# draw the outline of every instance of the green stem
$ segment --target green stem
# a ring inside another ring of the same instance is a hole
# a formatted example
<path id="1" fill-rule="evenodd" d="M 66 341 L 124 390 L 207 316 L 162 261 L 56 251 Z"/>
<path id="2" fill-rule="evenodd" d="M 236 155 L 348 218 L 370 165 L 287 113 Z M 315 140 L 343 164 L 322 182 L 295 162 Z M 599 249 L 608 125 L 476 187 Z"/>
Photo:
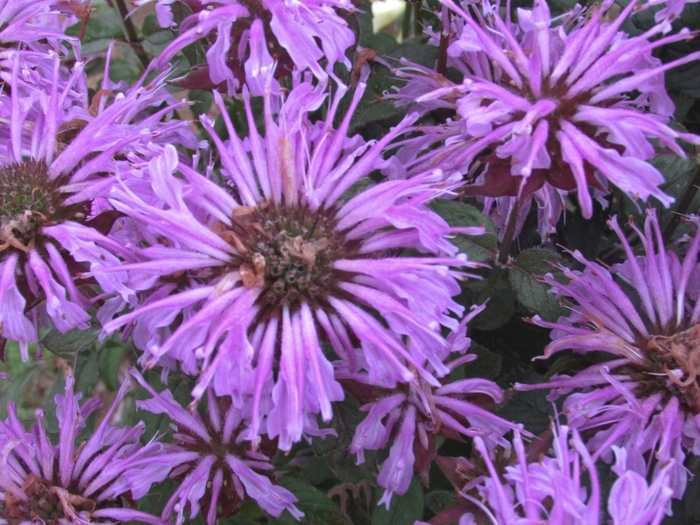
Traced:
<path id="1" fill-rule="evenodd" d="M 519 215 L 520 207 L 518 200 L 516 199 L 514 204 L 509 213 L 504 237 L 499 250 L 497 263 L 478 298 L 477 304 L 482 304 L 487 300 L 500 278 L 502 271 L 508 260 L 511 246 L 515 236 L 515 232 Z"/>
<path id="2" fill-rule="evenodd" d="M 411 15 L 413 4 L 407 2 L 406 5 L 402 22 L 402 41 L 407 39 L 410 35 L 411 27 Z"/>
<path id="3" fill-rule="evenodd" d="M 148 69 L 150 63 L 142 46 L 135 27 L 131 19 L 128 15 L 128 10 L 123 0 L 115 0 L 127 33 L 129 43 L 136 53 L 144 69 Z"/>
<path id="4" fill-rule="evenodd" d="M 414 15 L 414 34 L 417 35 L 421 34 L 423 30 L 423 25 L 422 23 L 423 19 L 423 15 L 422 2 L 418 2 L 415 6 Z"/>

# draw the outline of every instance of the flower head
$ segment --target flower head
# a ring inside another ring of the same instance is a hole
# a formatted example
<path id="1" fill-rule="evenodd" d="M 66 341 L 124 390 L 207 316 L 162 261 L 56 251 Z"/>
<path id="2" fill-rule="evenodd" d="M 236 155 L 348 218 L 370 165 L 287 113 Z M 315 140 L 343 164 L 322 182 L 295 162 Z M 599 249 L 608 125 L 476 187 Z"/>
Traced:
<path id="1" fill-rule="evenodd" d="M 46 325 L 48 318 L 62 333 L 74 327 L 86 328 L 89 324 L 93 284 L 85 276 L 90 264 L 105 265 L 118 262 L 115 255 L 93 243 L 108 233 L 117 216 L 99 198 L 115 180 L 112 175 L 119 170 L 118 166 L 128 164 L 125 156 L 139 152 L 150 156 L 149 142 L 162 140 L 179 143 L 193 140 L 183 121 L 159 122 L 176 104 L 171 103 L 151 116 L 143 112 L 150 106 L 170 101 L 161 76 L 147 88 L 138 84 L 124 93 L 115 93 L 118 87 L 104 77 L 103 88 L 89 102 L 83 64 L 78 62 L 68 76 L 60 68 L 58 56 L 53 57 L 53 76 L 48 79 L 37 78 L 31 71 L 25 76 L 23 56 L 16 51 L 12 56 L 11 93 L 0 93 L 0 147 L 0 194 L 4 195 L 0 209 L 0 338 L 19 341 L 23 358 L 27 358 L 27 343 L 37 341 L 39 326 Z M 105 291 L 112 292 L 114 287 L 102 280 Z"/>
<path id="2" fill-rule="evenodd" d="M 459 292 L 457 267 L 471 266 L 446 237 L 455 230 L 425 205 L 433 197 L 450 189 L 440 173 L 372 185 L 366 175 L 384 164 L 380 152 L 411 121 L 410 117 L 375 144 L 346 136 L 350 119 L 364 87 L 360 86 L 338 131 L 331 127 L 340 98 L 333 99 L 326 120 L 313 125 L 307 119 L 308 112 L 317 109 L 326 97 L 322 89 L 301 81 L 283 103 L 268 91 L 265 98 L 266 135 L 257 132 L 248 96 L 244 98 L 251 134 L 242 141 L 223 111 L 230 138 L 225 144 L 215 133 L 209 120 L 202 120 L 221 156 L 222 173 L 233 189 L 228 191 L 179 162 L 173 147 L 149 164 L 153 196 L 145 200 L 125 186 L 113 188 L 111 202 L 117 209 L 146 225 L 154 239 L 164 239 L 167 244 L 147 246 L 139 252 L 145 261 L 121 267 L 131 273 L 154 277 L 153 299 L 105 326 L 108 332 L 132 323 L 149 328 L 145 360 L 153 365 L 165 356 L 178 360 L 186 373 L 201 374 L 193 395 L 199 399 L 210 384 L 218 395 L 232 395 L 239 407 L 244 394 L 254 399 L 249 438 L 255 440 L 265 424 L 269 437 L 280 436 L 280 447 L 287 451 L 315 421 L 316 412 L 328 420 L 332 417 L 331 402 L 343 399 L 324 342 L 354 370 L 364 362 L 371 381 L 393 385 L 414 379 L 416 373 L 435 383 L 425 364 L 430 362 L 439 376 L 445 373 L 446 342 L 440 333 L 441 325 L 454 329 L 458 323 L 449 313 L 461 314 L 463 309 L 451 299 Z M 397 257 L 407 247 L 434 257 Z M 346 193 L 358 182 L 357 194 Z"/>
<path id="3" fill-rule="evenodd" d="M 158 59 L 158 66 L 164 68 L 176 53 L 194 42 L 204 39 L 206 50 L 206 64 L 200 64 L 175 84 L 183 86 L 214 89 L 222 85 L 222 90 L 231 95 L 240 90 L 240 85 L 247 83 L 250 90 L 257 95 L 262 93 L 257 87 L 260 66 L 268 70 L 276 61 L 278 74 L 287 74 L 294 69 L 310 70 L 316 78 L 324 81 L 335 76 L 332 72 L 334 65 L 339 62 L 350 68 L 345 52 L 355 41 L 354 34 L 336 8 L 351 11 L 355 9 L 349 0 L 305 0 L 290 2 L 279 0 L 195 0 L 188 3 L 195 12 L 180 24 L 179 35 L 163 52 Z M 157 7 L 161 23 L 172 24 L 172 15 L 169 11 L 170 0 L 158 0 Z M 323 59 L 328 60 L 325 69 L 320 65 Z"/>
<path id="4" fill-rule="evenodd" d="M 513 525 L 525 523 L 546 523 L 550 525 L 566 525 L 572 523 L 584 525 L 600 525 L 600 483 L 595 463 L 577 432 L 563 425 L 554 432 L 553 456 L 540 457 L 537 461 L 530 462 L 520 434 L 516 429 L 513 444 L 516 454 L 512 465 L 507 467 L 502 475 L 497 471 L 481 438 L 475 438 L 475 444 L 488 468 L 488 475 L 474 480 L 463 489 L 462 495 L 476 505 L 494 525 Z M 650 485 L 643 476 L 626 469 L 625 449 L 615 449 L 617 461 L 612 469 L 619 477 L 612 485 L 607 506 L 613 525 L 658 525 L 664 517 L 664 510 L 670 499 L 672 491 L 669 487 L 668 469 L 663 469 Z M 460 520 L 460 525 L 476 525 L 474 514 L 467 513 Z M 472 495 L 476 488 L 479 498 Z"/>
<path id="5" fill-rule="evenodd" d="M 549 274 L 546 278 L 558 295 L 575 301 L 570 315 L 553 324 L 534 317 L 535 324 L 553 329 L 552 341 L 546 350 L 546 357 L 568 348 L 580 353 L 606 352 L 609 358 L 572 376 L 554 376 L 549 382 L 536 386 L 554 388 L 556 395 L 581 390 L 568 396 L 563 405 L 569 423 L 583 435 L 595 456 L 611 461 L 613 445 L 627 449 L 629 467 L 642 475 L 673 461 L 672 483 L 675 498 L 682 495 L 687 477 L 683 464 L 686 451 L 700 452 L 700 386 L 698 382 L 698 364 L 700 357 L 700 266 L 698 262 L 700 234 L 694 236 L 682 261 L 664 246 L 658 222 L 654 213 L 649 213 L 643 232 L 632 225 L 644 245 L 645 255 L 635 256 L 615 219 L 609 223 L 620 238 L 628 257 L 626 261 L 608 270 L 574 252 L 574 256 L 586 267 L 582 272 L 564 270 L 570 280 L 568 284 L 557 283 Z M 519 389 L 532 388 L 518 384 Z"/>
<path id="6" fill-rule="evenodd" d="M 509 443 L 502 437 L 516 426 L 488 412 L 476 398 L 483 397 L 498 403 L 503 399 L 502 390 L 492 381 L 478 378 L 459 380 L 434 388 L 424 380 L 418 380 L 390 389 L 368 383 L 366 376 L 339 371 L 338 375 L 346 388 L 362 401 L 371 399 L 359 409 L 368 413 L 367 418 L 357 426 L 354 438 L 349 450 L 357 455 L 357 463 L 364 463 L 364 450 L 377 450 L 386 447 L 388 442 L 393 439 L 388 459 L 382 465 L 378 478 L 378 484 L 386 489 L 379 504 L 384 503 L 388 510 L 393 493 L 403 494 L 408 490 L 415 468 L 427 485 L 428 471 L 436 452 L 436 435 L 461 440 L 460 435 L 472 437 L 479 436 L 483 437 L 489 449 L 493 450 L 499 445 L 505 449 Z M 459 327 L 448 339 L 452 352 L 465 353 L 471 341 L 465 337 L 466 323 L 485 308 L 480 306 L 464 318 Z M 467 354 L 447 364 L 451 370 L 476 359 L 476 354 Z"/>
<path id="7" fill-rule="evenodd" d="M 662 45 L 689 37 L 688 31 L 651 40 L 665 29 L 660 23 L 639 36 L 628 36 L 619 28 L 634 11 L 637 2 L 632 1 L 614 21 L 607 23 L 604 16 L 613 2 L 606 2 L 585 12 L 579 9 L 558 20 L 552 19 L 547 2 L 538 0 L 532 10 L 518 9 L 518 24 L 501 18 L 495 5 L 485 3 L 483 16 L 473 4 L 465 10 L 448 0 L 444 2 L 457 13 L 451 28 L 456 32 L 449 48 L 449 63 L 464 75 L 463 83 L 454 85 L 442 77 L 442 86 L 416 99 L 419 104 L 438 100 L 457 111 L 458 118 L 429 133 L 445 143 L 408 163 L 409 172 L 436 165 L 469 174 L 478 160 L 485 169 L 461 191 L 491 199 L 508 197 L 499 206 L 529 205 L 533 197 L 540 201 L 540 230 L 546 234 L 552 231 L 563 209 L 563 197 L 574 190 L 584 217 L 590 218 L 593 210 L 592 197 L 608 194 L 610 182 L 633 198 L 647 199 L 653 196 L 667 206 L 673 200 L 658 187 L 664 180 L 660 172 L 646 161 L 655 156 L 654 139 L 680 156 L 686 155 L 675 141 L 679 138 L 700 144 L 699 137 L 674 131 L 666 125 L 674 107 L 663 86 L 663 72 L 698 58 L 697 52 L 663 65 L 651 52 Z M 426 87 L 438 81 L 425 82 L 423 72 L 414 73 L 411 91 L 416 92 L 416 82 Z"/>
<path id="8" fill-rule="evenodd" d="M 144 496 L 152 484 L 163 480 L 170 469 L 157 460 L 162 451 L 162 445 L 154 442 L 142 447 L 138 441 L 145 428 L 143 423 L 119 429 L 111 426 L 109 420 L 129 388 L 129 381 L 124 382 L 115 400 L 102 421 L 88 440 L 76 445 L 76 440 L 89 415 L 103 405 L 99 399 L 90 399 L 79 407 L 80 394 L 73 394 L 74 378 L 70 375 L 66 380 L 65 396 L 56 395 L 56 410 L 59 426 L 59 440 L 57 445 L 52 444 L 44 427 L 42 410 L 36 410 L 36 422 L 27 433 L 18 417 L 14 403 L 8 404 L 9 418 L 0 424 L 0 447 L 3 451 L 0 461 L 0 522 L 4 525 L 67 525 L 112 524 L 133 520 L 161 525 L 163 521 L 155 517 L 133 509 L 133 501 Z"/>
<path id="9" fill-rule="evenodd" d="M 136 371 L 132 369 L 132 374 L 153 397 L 145 401 L 137 401 L 137 407 L 158 414 L 165 414 L 172 420 L 177 430 L 173 436 L 174 444 L 169 446 L 160 460 L 173 469 L 171 476 L 178 480 L 179 486 L 163 509 L 163 520 L 176 511 L 178 525 L 184 522 L 186 512 L 192 520 L 202 511 L 209 525 L 214 525 L 217 518 L 227 517 L 237 512 L 246 498 L 254 499 L 264 510 L 277 517 L 286 509 L 296 518 L 300 519 L 303 515 L 294 505 L 297 500 L 289 491 L 273 483 L 269 472 L 274 468 L 270 463 L 270 458 L 277 451 L 273 441 L 265 440 L 260 447 L 268 456 L 259 451 L 251 451 L 249 442 L 242 442 L 241 434 L 246 416 L 226 398 L 216 398 L 210 388 L 208 392 L 207 416 L 203 417 L 196 413 L 190 413 L 179 405 L 168 390 L 158 393 L 152 389 Z"/>

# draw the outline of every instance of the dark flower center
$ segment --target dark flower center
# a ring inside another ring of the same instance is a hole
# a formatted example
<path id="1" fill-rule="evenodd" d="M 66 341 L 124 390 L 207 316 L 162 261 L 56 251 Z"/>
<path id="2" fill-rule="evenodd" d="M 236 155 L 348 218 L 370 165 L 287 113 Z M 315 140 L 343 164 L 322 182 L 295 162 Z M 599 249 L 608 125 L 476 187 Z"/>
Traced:
<path id="1" fill-rule="evenodd" d="M 342 295 L 336 284 L 351 277 L 333 267 L 335 261 L 357 254 L 360 243 L 346 240 L 344 232 L 336 230 L 335 210 L 322 210 L 313 211 L 304 206 L 290 207 L 267 204 L 255 207 L 241 207 L 234 210 L 232 227 L 218 227 L 218 234 L 239 252 L 227 270 L 238 270 L 246 288 L 263 287 L 258 300 L 263 318 L 274 315 L 280 307 L 287 306 L 294 311 L 303 301 L 315 308 L 328 308 L 327 298 L 330 292 Z"/>
<path id="2" fill-rule="evenodd" d="M 700 385 L 697 378 L 700 373 L 700 325 L 696 325 L 688 329 L 671 335 L 654 335 L 646 341 L 646 349 L 650 369 L 645 370 L 640 379 L 640 387 L 650 395 L 658 390 L 665 391 L 670 396 L 677 397 L 683 406 L 693 414 L 700 414 Z"/>
<path id="3" fill-rule="evenodd" d="M 31 250 L 42 227 L 54 220 L 61 207 L 64 196 L 59 191 L 62 181 L 58 179 L 50 180 L 46 163 L 30 160 L 6 165 L 0 167 L 0 244 L 0 251 L 11 247 L 24 252 Z"/>
<path id="4" fill-rule="evenodd" d="M 211 506 L 212 492 L 212 480 L 216 471 L 221 469 L 224 475 L 221 491 L 215 504 L 217 508 L 217 517 L 222 518 L 228 517 L 239 511 L 245 500 L 240 497 L 232 480 L 237 476 L 226 461 L 226 456 L 233 456 L 244 459 L 251 446 L 247 441 L 236 443 L 236 437 L 243 429 L 242 423 L 233 431 L 229 442 L 224 442 L 222 435 L 214 426 L 209 418 L 205 416 L 202 420 L 212 441 L 207 442 L 184 426 L 178 424 L 178 433 L 172 437 L 185 450 L 195 452 L 202 458 L 206 456 L 216 456 L 216 461 L 210 471 L 210 475 L 206 490 L 200 501 L 203 509 L 207 509 Z M 277 440 L 272 440 L 264 436 L 259 446 L 259 451 L 267 457 L 273 457 L 277 452 Z M 193 461 L 174 478 L 180 484 L 196 466 L 198 461 Z M 229 398 L 225 397 L 218 400 L 220 414 L 226 414 L 231 404 Z"/>

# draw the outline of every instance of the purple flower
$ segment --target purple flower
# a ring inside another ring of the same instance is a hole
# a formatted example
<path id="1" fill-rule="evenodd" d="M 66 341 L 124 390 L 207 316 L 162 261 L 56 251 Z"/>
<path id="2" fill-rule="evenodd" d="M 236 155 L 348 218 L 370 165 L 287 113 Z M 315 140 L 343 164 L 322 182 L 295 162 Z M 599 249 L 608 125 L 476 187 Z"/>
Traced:
<path id="1" fill-rule="evenodd" d="M 448 344 L 440 333 L 441 325 L 454 330 L 459 322 L 449 314 L 461 315 L 463 308 L 452 300 L 464 275 L 452 267 L 475 266 L 459 255 L 447 236 L 456 231 L 426 206 L 427 202 L 451 188 L 439 173 L 374 184 L 366 176 L 384 164 L 381 154 L 383 148 L 412 121 L 410 117 L 375 144 L 346 136 L 352 113 L 365 87 L 359 87 L 338 130 L 331 129 L 344 88 L 330 103 L 326 120 L 311 125 L 306 114 L 319 108 L 327 96 L 322 88 L 298 82 L 284 102 L 267 91 L 265 98 L 266 136 L 257 132 L 248 96 L 243 96 L 250 132 L 242 141 L 223 112 L 230 139 L 225 143 L 215 134 L 210 119 L 202 119 L 221 156 L 221 174 L 232 187 L 229 192 L 179 161 L 173 147 L 148 164 L 153 195 L 145 199 L 130 190 L 127 184 L 112 189 L 112 206 L 146 225 L 154 239 L 166 242 L 139 250 L 144 262 L 120 268 L 155 281 L 152 299 L 104 326 L 109 333 L 131 323 L 148 335 L 145 360 L 152 365 L 164 357 L 177 359 L 186 373 L 200 375 L 193 394 L 198 400 L 210 384 L 218 395 L 231 395 L 240 409 L 243 396 L 252 396 L 253 407 L 248 438 L 255 441 L 261 432 L 280 439 L 280 448 L 287 451 L 315 421 L 318 412 L 326 422 L 332 418 L 331 402 L 344 398 L 323 343 L 356 372 L 362 361 L 371 381 L 390 385 L 413 380 L 416 373 L 430 382 L 437 383 L 424 364 L 431 363 L 437 376 L 448 372 L 443 362 Z M 437 256 L 398 257 L 403 248 Z M 357 183 L 357 194 L 347 193 Z"/>
<path id="2" fill-rule="evenodd" d="M 698 263 L 699 233 L 691 239 L 684 260 L 665 248 L 656 216 L 652 211 L 646 219 L 644 232 L 632 225 L 647 253 L 637 257 L 614 218 L 609 224 L 618 235 L 628 256 L 626 261 L 608 270 L 574 252 L 574 257 L 586 267 L 582 272 L 563 269 L 570 280 L 566 285 L 556 282 L 550 274 L 546 278 L 558 295 L 574 301 L 569 315 L 552 324 L 535 317 L 535 324 L 553 329 L 551 342 L 545 351 L 546 358 L 566 348 L 580 353 L 605 352 L 610 357 L 572 376 L 555 376 L 548 382 L 533 388 L 554 388 L 554 397 L 577 390 L 564 400 L 564 409 L 569 425 L 581 433 L 596 458 L 612 461 L 612 445 L 626 449 L 628 467 L 641 475 L 673 463 L 671 477 L 675 497 L 682 497 L 688 475 L 683 466 L 686 452 L 700 453 L 700 386 L 697 381 L 700 350 L 700 267 Z M 520 389 L 529 389 L 533 386 L 515 385 Z"/>
<path id="3" fill-rule="evenodd" d="M 650 41 L 665 30 L 662 23 L 637 36 L 628 36 L 619 29 L 637 6 L 633 0 L 612 23 L 603 21 L 612 1 L 585 11 L 574 11 L 558 22 L 552 20 L 547 2 L 536 0 L 533 10 L 518 9 L 518 25 L 502 19 L 496 7 L 485 3 L 483 17 L 473 3 L 465 10 L 448 0 L 443 2 L 455 11 L 447 63 L 465 75 L 462 83 L 455 85 L 435 73 L 433 79 L 424 71 L 406 73 L 414 80 L 407 89 L 411 97 L 424 88 L 434 89 L 415 100 L 424 110 L 437 101 L 455 109 L 459 118 L 428 132 L 428 140 L 420 138 L 407 146 L 412 158 L 406 165 L 409 174 L 434 166 L 455 169 L 467 175 L 478 160 L 484 167 L 482 173 L 462 190 L 465 194 L 486 197 L 489 209 L 495 202 L 504 216 L 512 205 L 529 206 L 533 197 L 540 208 L 540 231 L 545 235 L 553 231 L 564 207 L 564 195 L 575 190 L 583 216 L 590 219 L 593 209 L 591 192 L 597 199 L 609 192 L 610 182 L 635 199 L 654 197 L 667 206 L 673 200 L 657 187 L 665 180 L 658 170 L 645 161 L 655 156 L 654 139 L 680 156 L 686 156 L 676 141 L 678 137 L 699 144 L 698 136 L 676 132 L 665 124 L 673 113 L 673 105 L 664 88 L 664 71 L 699 58 L 698 52 L 663 65 L 652 53 L 658 46 L 688 38 L 689 30 Z M 439 137 L 445 144 L 417 157 L 416 150 L 431 144 Z M 434 88 L 437 83 L 448 87 Z"/>
<path id="4" fill-rule="evenodd" d="M 546 523 L 550 525 L 597 525 L 601 524 L 600 507 L 600 483 L 594 461 L 577 432 L 573 430 L 569 437 L 569 427 L 563 426 L 555 431 L 553 446 L 554 457 L 541 457 L 537 462 L 529 462 L 520 433 L 516 429 L 513 442 L 516 457 L 512 465 L 505 468 L 505 473 L 498 472 L 481 437 L 473 440 L 488 469 L 488 475 L 470 482 L 462 491 L 462 495 L 477 506 L 494 525 L 512 525 L 530 523 Z M 616 449 L 616 464 L 612 469 L 619 477 L 612 486 L 607 505 L 613 525 L 658 525 L 664 516 L 664 509 L 670 499 L 672 491 L 668 486 L 668 470 L 664 468 L 649 486 L 645 478 L 634 472 L 626 470 L 625 449 Z M 475 516 L 467 512 L 459 521 L 459 525 L 476 525 Z M 472 495 L 476 488 L 479 496 Z"/>
<path id="5" fill-rule="evenodd" d="M 0 426 L 0 525 L 29 524 L 83 525 L 90 524 L 115 524 L 124 521 L 135 520 L 147 523 L 163 524 L 163 520 L 133 509 L 133 502 L 146 494 L 152 484 L 163 480 L 171 468 L 158 460 L 163 450 L 163 445 L 152 442 L 142 447 L 138 441 L 145 428 L 142 422 L 133 427 L 116 428 L 109 425 L 109 420 L 129 388 L 129 380 L 124 382 L 106 416 L 87 440 L 76 445 L 76 440 L 88 416 L 102 405 L 102 401 L 92 398 L 79 407 L 80 394 L 73 393 L 74 378 L 70 375 L 66 380 L 66 395 L 56 395 L 56 413 L 59 424 L 59 440 L 57 445 L 53 445 L 43 426 L 43 411 L 36 410 L 36 422 L 27 433 L 18 417 L 14 403 L 8 405 L 9 417 Z"/>
<path id="6" fill-rule="evenodd" d="M 378 504 L 384 503 L 388 510 L 393 493 L 403 494 L 408 490 L 415 468 L 427 485 L 428 472 L 436 451 L 436 434 L 461 441 L 460 435 L 472 437 L 481 436 L 490 450 L 494 450 L 498 444 L 505 449 L 509 444 L 502 436 L 516 426 L 492 414 L 468 396 L 480 395 L 488 397 L 498 404 L 504 399 L 501 389 L 491 381 L 483 379 L 464 379 L 434 388 L 425 381 L 418 380 L 389 389 L 369 383 L 364 375 L 339 372 L 338 376 L 346 388 L 362 401 L 369 397 L 370 401 L 360 408 L 369 415 L 357 427 L 349 450 L 357 455 L 357 464 L 364 463 L 364 450 L 378 450 L 383 448 L 393 439 L 388 459 L 382 465 L 378 478 L 378 484 L 386 489 Z M 483 310 L 481 306 L 475 309 L 463 319 L 458 329 L 448 338 L 453 352 L 465 353 L 471 341 L 465 337 L 466 323 Z M 476 355 L 468 354 L 447 364 L 450 370 L 476 359 Z"/>
<path id="7" fill-rule="evenodd" d="M 178 37 L 161 53 L 157 63 L 159 67 L 164 68 L 175 54 L 194 42 L 203 42 L 206 49 L 206 64 L 202 64 L 175 83 L 184 87 L 212 89 L 219 88 L 231 95 L 239 90 L 240 85 L 247 82 L 254 95 L 262 94 L 253 87 L 258 76 L 251 65 L 263 59 L 270 65 L 277 61 L 279 74 L 286 74 L 295 69 L 310 70 L 316 78 L 324 81 L 331 77 L 337 79 L 332 72 L 334 65 L 339 62 L 350 68 L 350 63 L 344 52 L 354 43 L 355 37 L 344 18 L 336 12 L 336 8 L 353 11 L 355 6 L 348 0 L 303 0 L 293 2 L 282 0 L 189 0 L 188 4 L 194 13 L 181 23 Z M 173 17 L 169 7 L 171 0 L 158 0 L 156 8 L 160 24 L 172 25 Z M 320 65 L 324 58 L 327 62 L 325 69 Z M 265 42 L 265 33 L 268 38 L 269 47 Z"/>
<path id="8" fill-rule="evenodd" d="M 0 41 L 5 49 L 12 45 L 37 52 L 58 51 L 66 51 L 62 46 L 63 42 L 67 42 L 79 53 L 79 39 L 65 35 L 59 18 L 68 18 L 63 14 L 74 14 L 79 11 L 74 4 L 79 4 L 74 0 L 5 0 L 0 5 Z M 7 50 L 3 49 L 0 53 L 0 63 L 6 55 Z M 76 19 L 69 17 L 72 22 Z"/>
<path id="9" fill-rule="evenodd" d="M 147 89 L 139 83 L 123 92 L 105 76 L 102 89 L 89 101 L 83 63 L 77 63 L 71 72 L 62 71 L 54 54 L 52 77 L 44 78 L 23 63 L 24 54 L 13 52 L 9 89 L 0 95 L 0 193 L 4 196 L 0 208 L 0 339 L 18 340 L 23 359 L 27 359 L 28 342 L 37 342 L 39 327 L 52 324 L 62 332 L 75 328 L 87 328 L 90 318 L 89 311 L 96 294 L 86 274 L 91 266 L 118 264 L 120 259 L 104 247 L 120 248 L 105 238 L 117 216 L 100 198 L 115 181 L 114 175 L 130 164 L 126 155 L 151 155 L 155 146 L 149 143 L 163 141 L 195 145 L 192 132 L 180 121 L 161 122 L 173 109 L 182 105 L 172 102 L 160 76 Z M 120 291 L 118 283 L 98 279 L 106 292 Z M 167 101 L 166 107 L 150 115 L 144 110 Z"/>
<path id="10" fill-rule="evenodd" d="M 244 427 L 245 415 L 230 402 L 230 398 L 216 398 L 211 389 L 207 390 L 207 417 L 202 417 L 197 412 L 191 413 L 183 408 L 174 400 L 170 391 L 166 390 L 159 394 L 150 387 L 138 372 L 131 370 L 134 377 L 154 397 L 145 401 L 137 401 L 137 407 L 158 414 L 165 414 L 173 421 L 176 431 L 173 437 L 175 444 L 168 446 L 163 456 L 159 460 L 173 469 L 171 476 L 180 484 L 164 507 L 163 520 L 176 511 L 178 525 L 184 523 L 186 512 L 192 520 L 202 511 L 208 525 L 214 525 L 218 517 L 227 517 L 237 512 L 246 498 L 255 500 L 264 510 L 277 517 L 286 509 L 298 520 L 304 515 L 293 505 L 298 501 L 289 491 L 273 483 L 269 472 L 275 468 L 270 464 L 270 457 L 258 451 L 251 451 L 249 443 L 243 441 L 241 433 Z M 260 448 L 274 455 L 277 446 L 269 440 L 264 440 Z"/>

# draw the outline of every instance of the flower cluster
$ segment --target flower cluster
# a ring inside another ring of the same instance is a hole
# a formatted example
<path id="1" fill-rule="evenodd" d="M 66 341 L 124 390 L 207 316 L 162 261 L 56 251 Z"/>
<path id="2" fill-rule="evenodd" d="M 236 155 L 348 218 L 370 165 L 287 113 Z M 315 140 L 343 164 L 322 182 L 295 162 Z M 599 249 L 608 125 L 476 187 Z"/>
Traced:
<path id="1" fill-rule="evenodd" d="M 93 5 L 87 0 L 0 0 L 0 400 L 0 505 L 0 525 L 181 524 L 197 520 L 215 525 L 241 512 L 247 520 L 373 523 L 400 504 L 408 522 L 476 524 L 657 524 L 695 489 L 688 482 L 693 455 L 700 455 L 700 222 L 694 215 L 700 171 L 688 157 L 698 144 L 695 34 L 686 0 L 633 0 L 620 9 L 612 2 L 568 8 L 538 0 L 528 10 L 493 0 L 443 1 L 428 14 L 420 1 L 405 8 L 400 38 L 369 34 L 370 2 L 330 0 L 134 0 L 132 13 L 123 0 Z M 627 235 L 617 220 L 635 207 L 638 218 Z M 399 68 L 377 54 L 381 48 L 400 58 Z M 128 394 L 134 377 L 140 391 Z"/>

